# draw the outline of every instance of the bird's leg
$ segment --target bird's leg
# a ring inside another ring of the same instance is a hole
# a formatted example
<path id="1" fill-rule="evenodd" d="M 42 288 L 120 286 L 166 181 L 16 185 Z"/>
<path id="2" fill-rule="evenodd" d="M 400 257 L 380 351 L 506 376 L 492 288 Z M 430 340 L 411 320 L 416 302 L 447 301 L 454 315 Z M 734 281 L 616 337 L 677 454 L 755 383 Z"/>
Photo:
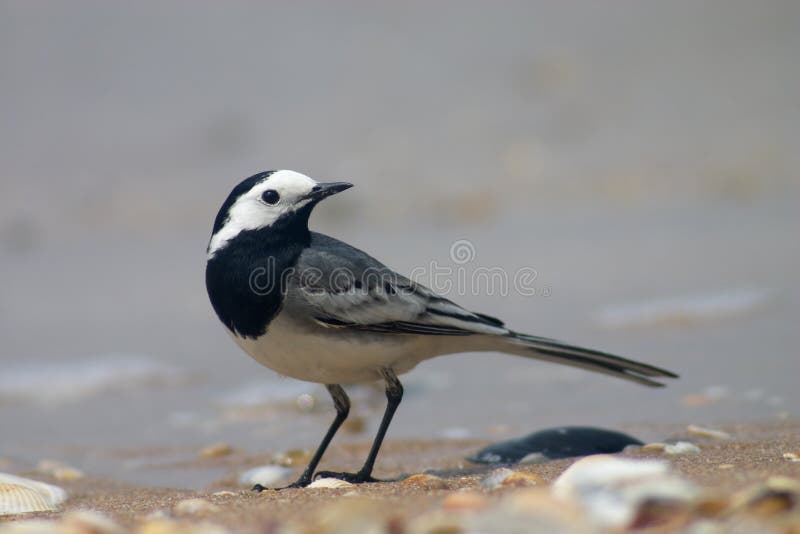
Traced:
<path id="1" fill-rule="evenodd" d="M 350 400 L 343 388 L 337 384 L 331 384 L 326 386 L 333 400 L 337 412 L 335 418 L 311 460 L 298 480 L 282 489 L 295 488 L 301 488 L 310 484 L 314 473 L 323 455 L 332 439 L 342 424 L 348 416 L 350 408 Z M 268 488 L 258 484 L 251 489 L 260 492 Z"/>
<path id="2" fill-rule="evenodd" d="M 380 481 L 375 479 L 371 476 L 375 461 L 392 418 L 403 397 L 403 386 L 390 368 L 383 368 L 380 372 L 386 383 L 386 388 L 387 406 L 382 420 L 368 456 L 362 468 L 356 473 L 344 473 L 323 471 L 317 474 L 317 478 L 335 478 L 347 481 L 352 483 L 375 482 Z"/>

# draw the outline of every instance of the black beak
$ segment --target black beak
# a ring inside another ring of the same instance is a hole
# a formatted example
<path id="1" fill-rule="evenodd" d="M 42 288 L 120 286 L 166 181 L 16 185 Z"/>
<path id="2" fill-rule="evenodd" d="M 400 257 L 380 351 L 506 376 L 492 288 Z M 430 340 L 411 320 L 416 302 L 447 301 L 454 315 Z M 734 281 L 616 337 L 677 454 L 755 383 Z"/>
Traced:
<path id="1" fill-rule="evenodd" d="M 315 201 L 319 201 L 325 198 L 353 187 L 353 184 L 345 182 L 329 182 L 325 183 L 319 183 L 315 186 L 314 186 L 310 192 L 302 197 L 304 199 L 311 199 Z"/>

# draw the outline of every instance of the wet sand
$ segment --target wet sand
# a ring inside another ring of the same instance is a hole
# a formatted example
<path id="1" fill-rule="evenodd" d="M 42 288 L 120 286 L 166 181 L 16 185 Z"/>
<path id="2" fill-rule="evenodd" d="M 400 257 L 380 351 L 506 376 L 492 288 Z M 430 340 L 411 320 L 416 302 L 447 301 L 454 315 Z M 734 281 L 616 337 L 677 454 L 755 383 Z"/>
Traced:
<path id="1" fill-rule="evenodd" d="M 404 473 L 434 472 L 443 482 L 415 484 L 404 481 L 368 484 L 337 489 L 296 489 L 255 493 L 235 485 L 236 473 L 250 466 L 269 463 L 273 455 L 250 455 L 238 452 L 216 458 L 201 458 L 175 467 L 186 471 L 219 466 L 231 473 L 203 491 L 194 491 L 137 487 L 89 477 L 73 482 L 51 481 L 67 489 L 70 496 L 63 511 L 92 510 L 104 514 L 127 529 L 155 532 L 157 528 L 175 529 L 183 525 L 199 531 L 211 531 L 213 525 L 237 532 L 265 532 L 282 531 L 319 532 L 361 531 L 382 532 L 453 532 L 485 517 L 500 531 L 513 530 L 520 512 L 531 520 L 530 525 L 555 524 L 568 531 L 594 527 L 568 503 L 560 504 L 549 496 L 548 487 L 575 459 L 553 461 L 542 464 L 513 466 L 514 471 L 529 474 L 542 482 L 532 487 L 505 487 L 489 490 L 480 484 L 492 467 L 470 465 L 462 458 L 487 443 L 479 440 L 388 441 L 380 456 L 376 476 L 394 477 Z M 663 531 L 678 530 L 701 519 L 722 524 L 768 525 L 800 524 L 800 503 L 794 495 L 794 511 L 781 511 L 773 508 L 734 512 L 724 511 L 734 496 L 775 476 L 788 477 L 800 482 L 800 463 L 784 458 L 786 452 L 800 452 L 800 420 L 723 425 L 716 427 L 731 434 L 730 440 L 689 436 L 684 426 L 663 426 L 655 429 L 666 437 L 692 439 L 702 450 L 695 454 L 670 455 L 633 450 L 620 454 L 627 457 L 655 457 L 669 460 L 675 471 L 699 487 L 705 503 L 687 514 L 672 514 L 651 524 Z M 369 448 L 366 442 L 353 445 L 333 446 L 324 460 L 324 468 L 356 469 Z M 60 520 L 62 512 L 3 519 L 9 521 L 33 517 Z M 198 506 L 179 505 L 183 500 L 204 499 Z"/>

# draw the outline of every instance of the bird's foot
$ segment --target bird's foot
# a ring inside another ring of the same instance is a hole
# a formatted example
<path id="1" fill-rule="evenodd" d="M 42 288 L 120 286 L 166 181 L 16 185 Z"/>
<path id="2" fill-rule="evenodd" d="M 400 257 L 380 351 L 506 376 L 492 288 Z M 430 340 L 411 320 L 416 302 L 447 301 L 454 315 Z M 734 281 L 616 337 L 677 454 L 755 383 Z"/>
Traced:
<path id="1" fill-rule="evenodd" d="M 370 474 L 360 472 L 356 473 L 321 471 L 314 476 L 315 479 L 326 478 L 333 478 L 345 481 L 354 484 L 381 482 L 385 481 L 373 478 Z"/>

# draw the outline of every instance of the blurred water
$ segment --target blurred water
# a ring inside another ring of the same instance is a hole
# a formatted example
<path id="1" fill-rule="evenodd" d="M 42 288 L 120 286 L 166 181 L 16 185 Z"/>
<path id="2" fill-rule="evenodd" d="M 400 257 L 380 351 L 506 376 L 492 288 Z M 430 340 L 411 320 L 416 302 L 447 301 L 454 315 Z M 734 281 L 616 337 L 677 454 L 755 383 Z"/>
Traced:
<path id="1" fill-rule="evenodd" d="M 616 424 L 774 417 L 797 407 L 798 277 L 800 90 L 798 4 L 791 2 L 595 2 L 588 4 L 517 2 L 402 3 L 140 3 L 3 1 L 0 5 L 0 357 L 4 384 L 28 384 L 28 396 L 0 397 L 0 455 L 32 461 L 45 456 L 66 457 L 107 474 L 145 482 L 182 483 L 150 472 L 133 475 L 100 451 L 173 450 L 223 440 L 253 451 L 315 445 L 329 417 L 323 392 L 277 378 L 238 352 L 212 314 L 203 285 L 204 251 L 213 216 L 230 188 L 241 178 L 267 168 L 293 168 L 323 179 L 348 179 L 358 187 L 320 207 L 311 224 L 357 245 L 404 273 L 437 264 L 458 267 L 449 256 L 452 243 L 467 238 L 477 254 L 464 268 L 536 269 L 536 295 L 473 293 L 449 295 L 467 306 L 499 316 L 518 329 L 603 348 L 676 370 L 683 379 L 657 392 L 572 370 L 496 355 L 464 355 L 427 362 L 405 379 L 409 392 L 390 437 L 489 436 L 498 424 L 522 433 L 553 424 Z M 126 378 L 124 365 L 161 365 L 187 379 L 114 385 Z M 708 298 L 756 291 L 763 299 L 734 313 L 708 311 Z M 706 302 L 701 320 L 637 320 L 636 311 L 673 310 Z M 341 439 L 368 440 L 381 408 L 381 394 L 357 393 L 369 422 L 366 433 Z M 76 399 L 47 395 L 66 375 L 80 392 L 94 379 L 91 395 Z M 295 407 L 294 397 L 309 390 L 324 403 L 308 413 Z M 635 325 L 603 322 L 609 310 L 624 311 Z M 231 400 L 245 398 L 267 407 L 231 409 Z M 276 392 L 259 398 L 258 380 Z M 113 355 L 136 353 L 138 364 Z"/>

